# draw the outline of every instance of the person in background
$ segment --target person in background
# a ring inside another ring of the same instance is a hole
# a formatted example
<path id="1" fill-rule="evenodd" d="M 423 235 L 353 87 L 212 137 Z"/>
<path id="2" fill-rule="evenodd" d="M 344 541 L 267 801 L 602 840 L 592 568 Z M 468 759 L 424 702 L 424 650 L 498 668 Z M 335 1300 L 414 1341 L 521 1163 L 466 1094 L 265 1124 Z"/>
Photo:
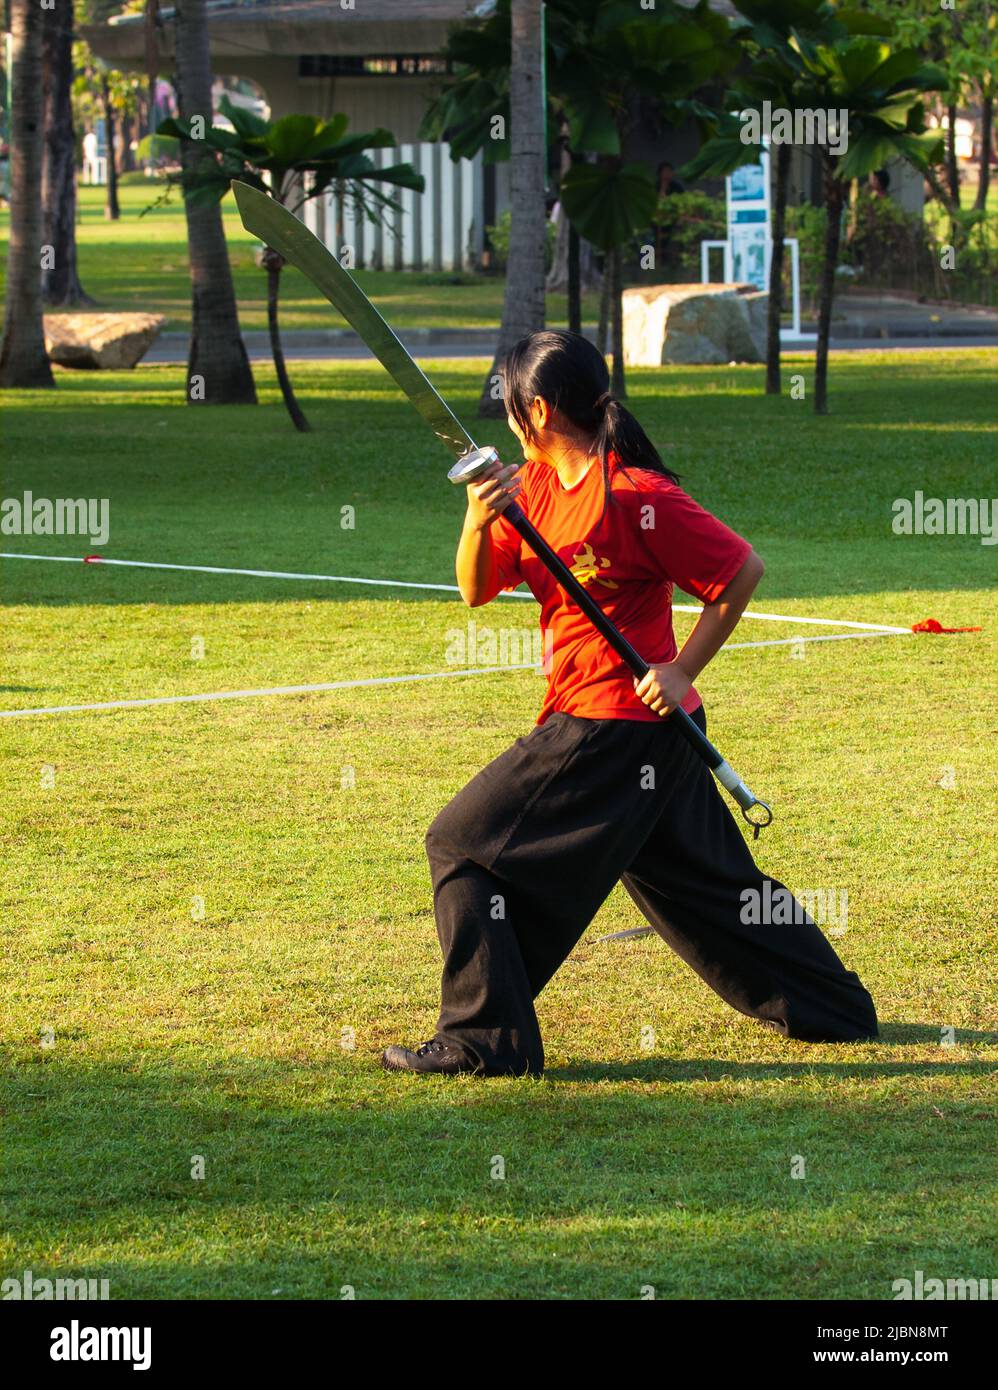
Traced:
<path id="1" fill-rule="evenodd" d="M 658 164 L 657 173 L 657 189 L 660 197 L 685 192 L 685 187 L 676 176 L 674 167 L 670 161 L 664 160 Z"/>

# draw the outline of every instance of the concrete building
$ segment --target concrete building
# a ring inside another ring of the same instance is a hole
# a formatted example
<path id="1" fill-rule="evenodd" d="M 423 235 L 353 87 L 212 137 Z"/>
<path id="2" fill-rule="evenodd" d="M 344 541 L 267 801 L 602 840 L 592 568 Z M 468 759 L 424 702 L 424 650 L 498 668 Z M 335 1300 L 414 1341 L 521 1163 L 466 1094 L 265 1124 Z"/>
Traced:
<path id="1" fill-rule="evenodd" d="M 508 205 L 508 165 L 485 166 L 481 158 L 453 163 L 446 146 L 419 141 L 419 127 L 427 107 L 448 71 L 439 55 L 452 28 L 491 11 L 492 0 L 254 0 L 206 0 L 214 74 L 248 79 L 261 91 L 274 117 L 303 112 L 327 118 L 338 112 L 348 115 L 352 132 L 384 126 L 394 133 L 398 147 L 375 152 L 380 164 L 410 161 L 427 180 L 424 194 L 401 193 L 402 211 L 387 228 L 376 228 L 354 219 L 350 207 L 341 207 L 333 193 L 307 206 L 306 221 L 332 248 L 345 243 L 354 248 L 355 264 L 367 268 L 458 270 L 479 264 L 486 232 Z M 94 53 L 119 70 L 146 70 L 145 15 L 129 13 L 83 31 Z M 654 165 L 668 157 L 677 168 L 699 148 L 696 126 L 691 122 L 675 131 L 636 130 L 629 142 L 628 155 Z M 795 149 L 791 173 L 791 200 L 821 202 L 820 168 L 809 150 Z M 892 195 L 909 210 L 921 210 L 922 180 L 904 165 L 892 169 Z M 160 10 L 159 50 L 162 73 L 172 72 L 174 55 L 174 11 L 168 7 Z M 728 0 L 712 0 L 713 7 L 730 17 L 734 12 Z M 723 193 L 723 182 L 705 185 L 706 191 Z"/>
<path id="2" fill-rule="evenodd" d="M 308 113 L 327 119 L 337 113 L 347 114 L 353 133 L 384 126 L 397 137 L 398 146 L 371 154 L 380 166 L 410 161 L 425 178 L 427 190 L 421 195 L 406 191 L 398 195 L 403 209 L 384 229 L 354 218 L 350 205 L 342 207 L 333 193 L 306 205 L 306 220 L 331 246 L 337 241 L 353 246 L 358 267 L 455 270 L 477 264 L 485 243 L 485 229 L 507 204 L 507 169 L 485 168 L 481 159 L 452 162 L 446 145 L 419 141 L 419 123 L 448 68 L 439 56 L 451 28 L 471 18 L 480 7 L 469 0 L 334 0 L 330 3 L 299 0 L 207 0 L 213 73 L 250 80 L 262 92 L 275 118 L 292 113 Z M 137 14 L 113 17 L 107 25 L 84 30 L 92 49 L 109 64 L 128 71 L 145 69 L 145 18 Z M 175 48 L 172 9 L 160 9 L 160 59 L 163 73 L 172 71 Z"/>

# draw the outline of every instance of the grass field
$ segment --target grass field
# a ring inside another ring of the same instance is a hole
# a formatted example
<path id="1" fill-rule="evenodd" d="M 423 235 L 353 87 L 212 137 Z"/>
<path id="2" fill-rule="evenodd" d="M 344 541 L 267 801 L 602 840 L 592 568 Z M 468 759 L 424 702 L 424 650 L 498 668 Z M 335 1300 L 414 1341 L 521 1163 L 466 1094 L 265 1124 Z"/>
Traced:
<path id="1" fill-rule="evenodd" d="M 848 930 L 834 945 L 874 993 L 884 1028 L 879 1043 L 833 1047 L 786 1042 L 729 1010 L 655 938 L 599 944 L 599 935 L 640 924 L 630 900 L 617 890 L 538 1004 L 550 1066 L 543 1081 L 403 1078 L 379 1071 L 380 1048 L 433 1033 L 439 965 L 421 836 L 436 811 L 483 763 L 531 727 L 542 693 L 537 674 L 517 671 L 331 692 L 2 720 L 4 1133 L 2 1273 L 109 1278 L 112 1297 L 368 1297 L 636 1298 L 650 1284 L 659 1298 L 889 1298 L 895 1278 L 996 1276 L 998 992 L 993 795 L 998 718 L 995 551 L 971 536 L 893 536 L 891 502 L 915 494 L 989 498 L 995 490 L 994 352 L 835 356 L 832 417 L 816 421 L 807 401 L 765 399 L 758 367 L 633 372 L 632 404 L 695 495 L 752 539 L 769 566 L 754 609 L 906 626 L 927 616 L 984 631 L 954 637 L 901 636 L 722 652 L 701 681 L 715 741 L 777 812 L 759 847 L 762 866 L 794 887 L 848 892 Z M 182 369 L 152 367 L 121 375 L 59 375 L 56 392 L 10 394 L 5 412 L 6 496 L 108 497 L 111 557 L 450 583 L 462 500 L 443 478 L 446 461 L 376 366 L 304 363 L 294 373 L 316 433 L 296 437 L 265 372 L 261 408 L 185 407 Z M 446 593 L 9 560 L 2 563 L 7 660 L 2 709 L 436 672 L 470 615 Z M 441 362 L 433 378 L 469 422 L 485 364 Z M 84 538 L 2 537 L 3 550 L 78 556 L 93 548 Z M 473 616 L 479 624 L 531 626 L 533 605 L 509 598 Z M 814 629 L 746 620 L 735 641 L 813 634 Z"/>
<path id="2" fill-rule="evenodd" d="M 163 193 L 163 183 L 129 175 L 119 187 L 120 219 L 111 223 L 104 218 L 105 189 L 96 187 L 79 188 L 78 267 L 83 286 L 96 303 L 93 311 L 138 311 L 164 314 L 167 332 L 190 329 L 190 289 L 186 224 L 182 200 L 176 191 L 165 205 L 154 206 Z M 358 271 L 355 278 L 396 328 L 495 328 L 502 319 L 503 277 L 471 273 Z M 221 204 L 242 330 L 266 329 L 266 274 L 253 261 L 258 242 L 242 227 L 231 195 Z M 285 330 L 345 327 L 324 299 L 296 268 L 288 265 L 281 277 L 281 325 Z M 567 323 L 566 296 L 550 294 L 547 300 L 549 325 Z M 0 211 L 0 297 L 3 292 L 8 211 Z M 598 294 L 585 297 L 585 310 L 590 323 L 598 314 Z"/>

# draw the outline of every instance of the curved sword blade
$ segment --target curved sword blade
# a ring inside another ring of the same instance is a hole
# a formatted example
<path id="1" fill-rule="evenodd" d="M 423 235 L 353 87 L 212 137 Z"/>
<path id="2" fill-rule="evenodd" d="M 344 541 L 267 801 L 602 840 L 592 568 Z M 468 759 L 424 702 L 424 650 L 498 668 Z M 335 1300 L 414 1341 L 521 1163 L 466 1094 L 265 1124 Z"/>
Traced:
<path id="1" fill-rule="evenodd" d="M 337 259 L 296 216 L 270 196 L 241 181 L 233 180 L 231 185 L 244 227 L 298 268 L 312 282 L 348 322 L 383 365 L 424 420 L 455 457 L 459 459 L 477 446 L 429 381 L 384 318 Z"/>

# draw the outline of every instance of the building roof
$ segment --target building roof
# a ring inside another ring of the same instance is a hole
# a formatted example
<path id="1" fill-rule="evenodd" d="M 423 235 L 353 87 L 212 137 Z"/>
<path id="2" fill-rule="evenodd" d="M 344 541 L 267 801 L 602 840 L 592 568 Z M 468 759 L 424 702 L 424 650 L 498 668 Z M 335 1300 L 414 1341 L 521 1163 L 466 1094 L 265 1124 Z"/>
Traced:
<path id="1" fill-rule="evenodd" d="M 258 57 L 310 54 L 375 55 L 435 54 L 442 48 L 451 29 L 462 22 L 491 13 L 495 0 L 356 0 L 353 8 L 344 9 L 338 0 L 206 0 L 211 50 L 214 58 Z M 83 26 L 82 33 L 95 53 L 110 64 L 131 69 L 145 66 L 145 16 L 141 12 L 114 16 L 105 24 Z M 159 47 L 163 57 L 171 57 L 174 50 L 174 8 L 160 8 Z M 730 17 L 735 14 L 729 0 L 710 0 L 711 8 Z M 680 4 L 692 6 L 697 0 L 679 0 Z"/>
<path id="2" fill-rule="evenodd" d="M 212 55 L 222 57 L 283 55 L 331 52 L 346 54 L 401 54 L 434 53 L 442 49 L 450 29 L 484 10 L 481 0 L 361 0 L 352 8 L 344 9 L 337 0 L 207 0 L 206 6 Z M 121 66 L 145 65 L 145 15 L 137 12 L 112 17 L 106 25 L 83 25 L 83 33 L 94 52 L 106 61 Z M 160 10 L 159 47 L 163 55 L 173 55 L 175 10 L 166 6 Z"/>

